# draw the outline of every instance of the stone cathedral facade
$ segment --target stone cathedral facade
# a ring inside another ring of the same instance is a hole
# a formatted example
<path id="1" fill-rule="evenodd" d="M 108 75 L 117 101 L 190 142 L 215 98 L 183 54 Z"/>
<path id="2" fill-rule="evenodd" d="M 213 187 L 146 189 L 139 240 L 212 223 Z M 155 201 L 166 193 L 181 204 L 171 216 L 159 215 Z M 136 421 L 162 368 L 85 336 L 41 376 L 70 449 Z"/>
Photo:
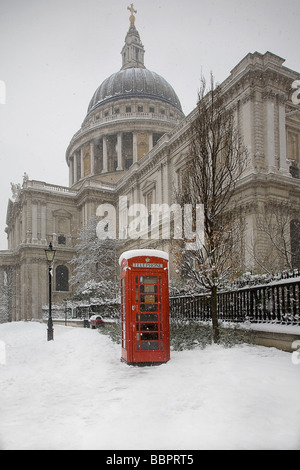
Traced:
<path id="1" fill-rule="evenodd" d="M 48 269 L 44 250 L 51 241 L 57 251 L 53 269 L 53 303 L 59 304 L 73 295 L 69 280 L 72 274 L 71 260 L 75 256 L 78 231 L 95 215 L 99 204 L 109 203 L 122 212 L 119 203 L 126 196 L 127 204 L 142 203 L 150 210 L 151 204 L 174 203 L 174 189 L 179 187 L 181 175 L 188 157 L 191 133 L 190 127 L 197 110 L 184 117 L 179 99 L 172 87 L 164 78 L 146 68 L 144 60 L 144 47 L 135 25 L 134 11 L 131 6 L 130 25 L 121 54 L 122 58 L 121 69 L 104 80 L 92 96 L 86 115 L 80 128 L 72 138 L 66 152 L 66 163 L 69 169 L 69 188 L 29 179 L 25 174 L 22 185 L 15 185 L 7 210 L 7 225 L 8 249 L 0 252 L 0 279 L 2 296 L 9 291 L 0 308 L 4 320 L 36 319 L 42 317 L 42 306 L 48 304 Z M 228 103 L 234 111 L 236 122 L 249 152 L 249 164 L 236 189 L 236 196 L 243 217 L 245 229 L 241 255 L 241 271 L 260 271 L 259 261 L 268 253 L 275 257 L 268 236 L 258 228 L 257 216 L 267 204 L 290 208 L 287 243 L 293 245 L 300 243 L 296 228 L 300 212 L 300 105 L 295 85 L 300 78 L 300 74 L 283 66 L 285 60 L 270 52 L 262 53 L 255 52 L 249 54 L 240 61 L 221 85 Z M 154 240 L 143 238 L 131 241 L 129 248 L 151 247 L 169 251 L 169 239 Z M 291 253 L 291 263 L 298 267 L 299 258 Z M 171 273 L 175 271 L 172 255 L 170 261 Z"/>

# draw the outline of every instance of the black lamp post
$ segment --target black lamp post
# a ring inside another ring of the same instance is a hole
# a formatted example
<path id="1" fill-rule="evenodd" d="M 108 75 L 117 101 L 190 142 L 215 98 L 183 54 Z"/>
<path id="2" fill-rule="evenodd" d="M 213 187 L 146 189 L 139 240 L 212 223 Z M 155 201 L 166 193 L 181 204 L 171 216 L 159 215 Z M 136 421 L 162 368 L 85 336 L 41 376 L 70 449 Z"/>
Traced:
<path id="1" fill-rule="evenodd" d="M 51 273 L 56 250 L 53 249 L 52 244 L 50 241 L 49 247 L 45 250 L 46 257 L 48 262 L 49 282 L 49 313 L 48 320 L 47 339 L 48 341 L 53 340 L 53 330 L 52 313 L 51 309 L 52 305 L 51 303 L 52 295 L 52 275 Z"/>

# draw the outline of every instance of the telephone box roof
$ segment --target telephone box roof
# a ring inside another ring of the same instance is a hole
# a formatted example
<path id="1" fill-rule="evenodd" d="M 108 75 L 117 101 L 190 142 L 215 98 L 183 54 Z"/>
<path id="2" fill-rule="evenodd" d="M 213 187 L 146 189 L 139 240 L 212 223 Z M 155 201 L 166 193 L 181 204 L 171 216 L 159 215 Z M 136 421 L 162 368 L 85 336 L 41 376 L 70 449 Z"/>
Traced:
<path id="1" fill-rule="evenodd" d="M 126 260 L 136 257 L 144 256 L 155 257 L 159 257 L 164 259 L 168 261 L 169 257 L 168 253 L 165 252 L 160 250 L 150 249 L 138 249 L 134 250 L 129 250 L 122 253 L 119 259 L 119 265 L 121 265 L 123 259 L 128 259 Z"/>

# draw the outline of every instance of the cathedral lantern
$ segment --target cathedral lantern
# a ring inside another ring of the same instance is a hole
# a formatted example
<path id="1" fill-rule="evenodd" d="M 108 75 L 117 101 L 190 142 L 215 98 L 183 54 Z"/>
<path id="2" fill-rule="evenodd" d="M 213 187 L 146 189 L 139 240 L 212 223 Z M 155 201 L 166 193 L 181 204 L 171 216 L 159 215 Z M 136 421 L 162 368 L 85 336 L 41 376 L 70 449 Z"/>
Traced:
<path id="1" fill-rule="evenodd" d="M 122 336 L 122 360 L 129 364 L 138 365 L 153 365 L 167 362 L 170 358 L 169 300 L 168 285 L 168 254 L 163 251 L 148 249 L 126 251 L 120 256 L 119 263 L 121 267 L 121 314 Z"/>

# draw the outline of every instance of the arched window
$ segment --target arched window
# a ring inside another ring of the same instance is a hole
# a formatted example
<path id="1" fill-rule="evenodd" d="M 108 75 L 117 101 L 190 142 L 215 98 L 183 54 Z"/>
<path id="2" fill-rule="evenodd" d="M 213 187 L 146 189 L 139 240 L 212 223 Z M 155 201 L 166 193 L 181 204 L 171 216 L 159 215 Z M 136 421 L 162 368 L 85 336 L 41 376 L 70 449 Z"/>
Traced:
<path id="1" fill-rule="evenodd" d="M 69 289 L 68 280 L 69 282 L 69 272 L 67 267 L 63 265 L 59 265 L 56 269 L 56 291 L 68 291 Z"/>
<path id="2" fill-rule="evenodd" d="M 300 220 L 294 219 L 293 219 L 290 224 L 290 232 L 291 254 L 291 259 L 293 268 L 297 268 L 300 269 Z"/>

